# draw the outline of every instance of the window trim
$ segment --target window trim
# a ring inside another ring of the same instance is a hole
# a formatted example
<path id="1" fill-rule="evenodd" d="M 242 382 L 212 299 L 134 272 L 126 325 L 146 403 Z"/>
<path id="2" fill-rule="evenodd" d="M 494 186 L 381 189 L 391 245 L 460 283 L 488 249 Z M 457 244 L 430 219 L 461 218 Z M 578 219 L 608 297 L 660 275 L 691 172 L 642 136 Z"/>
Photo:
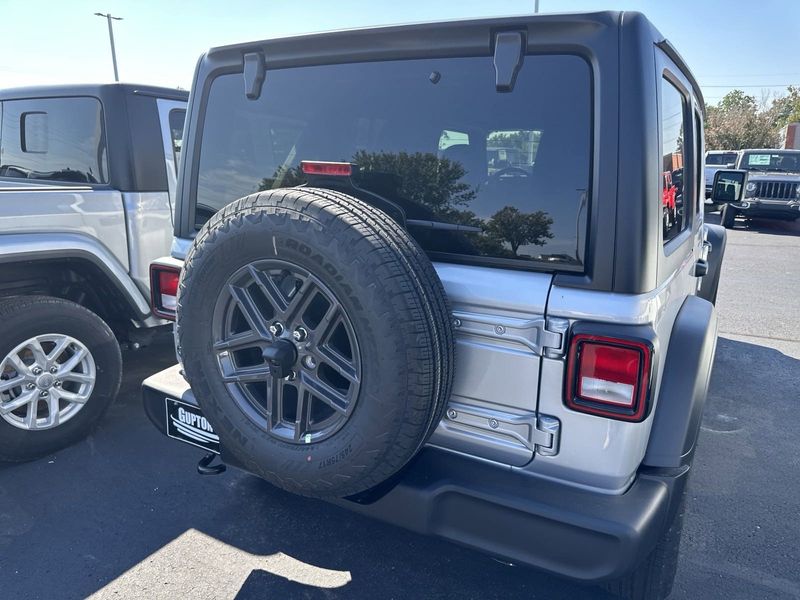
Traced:
<path id="1" fill-rule="evenodd" d="M 597 76 L 595 64 L 586 50 L 564 49 L 559 51 L 547 50 L 536 51 L 526 46 L 524 57 L 553 56 L 570 56 L 580 59 L 587 68 L 587 87 L 589 106 L 589 134 L 587 142 L 588 175 L 585 193 L 586 200 L 577 212 L 577 220 L 584 214 L 586 223 L 582 231 L 581 265 L 554 265 L 541 261 L 525 261 L 506 258 L 478 256 L 429 251 L 425 251 L 432 261 L 534 272 L 577 274 L 593 277 L 592 219 L 594 207 L 594 194 L 598 185 L 596 167 L 598 157 L 596 144 L 598 135 Z M 223 65 L 211 71 L 203 81 L 202 91 L 196 89 L 193 94 L 197 100 L 197 106 L 187 110 L 187 119 L 197 114 L 196 126 L 192 134 L 191 162 L 182 169 L 180 179 L 186 183 L 181 200 L 192 199 L 188 207 L 184 208 L 175 228 L 176 236 L 194 239 L 199 231 L 196 218 L 197 206 L 197 189 L 204 132 L 211 89 L 218 78 L 227 75 L 243 75 L 242 66 Z M 443 57 L 432 57 L 428 54 L 409 52 L 407 56 L 393 60 L 380 59 L 348 61 L 347 64 L 420 60 L 435 58 L 492 58 L 487 54 L 466 53 Z M 299 68 L 325 66 L 333 63 L 316 60 L 281 68 Z"/>
<path id="2" fill-rule="evenodd" d="M 95 95 L 87 94 L 76 94 L 60 96 L 41 96 L 5 99 L 0 104 L 0 136 L 2 135 L 2 129 L 5 103 L 24 102 L 46 100 L 91 99 L 98 103 L 100 112 L 101 134 L 106 150 L 106 183 L 89 183 L 68 181 L 52 179 L 24 178 L 0 176 L 0 181 L 11 182 L 28 182 L 39 185 L 51 185 L 56 184 L 60 186 L 97 190 L 109 190 L 114 189 L 113 183 L 112 162 L 110 157 L 111 149 L 109 144 L 108 129 L 105 107 L 101 98 Z M 24 111 L 28 113 L 37 111 Z M 0 137 L 0 144 L 3 139 Z"/>
<path id="3" fill-rule="evenodd" d="M 703 117 L 696 103 L 693 102 L 693 109 L 692 107 L 693 118 L 694 148 L 697 155 L 694 158 L 694 167 L 697 171 L 696 175 L 697 183 L 697 187 L 696 191 L 697 197 L 695 205 L 695 217 L 704 211 L 705 197 L 705 166 L 704 162 L 705 156 L 704 123 Z M 703 173 L 703 178 L 699 177 L 700 173 Z"/>

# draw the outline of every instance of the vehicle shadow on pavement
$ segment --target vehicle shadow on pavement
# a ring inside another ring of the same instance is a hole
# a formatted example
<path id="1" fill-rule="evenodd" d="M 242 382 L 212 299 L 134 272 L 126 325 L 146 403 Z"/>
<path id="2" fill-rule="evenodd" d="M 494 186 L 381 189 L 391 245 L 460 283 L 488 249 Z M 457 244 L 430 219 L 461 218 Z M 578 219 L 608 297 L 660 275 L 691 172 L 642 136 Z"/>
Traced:
<path id="1" fill-rule="evenodd" d="M 748 221 L 746 230 L 751 232 L 760 234 L 782 236 L 800 236 L 800 221 L 787 221 L 768 219 L 760 219 L 756 218 Z M 743 223 L 737 220 L 737 228 L 741 227 Z"/>
<path id="2" fill-rule="evenodd" d="M 326 599 L 331 597 L 331 591 L 297 582 L 273 574 L 264 570 L 253 570 L 236 596 L 236 600 L 271 598 L 302 598 L 312 600 L 317 598 Z M 336 596 L 340 597 L 339 590 L 335 591 Z"/>
<path id="3" fill-rule="evenodd" d="M 800 558 L 800 526 L 797 519 L 798 469 L 800 465 L 797 450 L 800 445 L 800 415 L 797 410 L 800 385 L 800 361 L 771 347 L 720 337 L 693 468 L 678 571 L 673 599 L 689 599 L 703 597 L 736 598 L 800 598 L 800 573 L 796 566 Z"/>
<path id="4" fill-rule="evenodd" d="M 526 568 L 506 566 L 478 552 L 372 520 L 327 503 L 288 494 L 255 477 L 233 470 L 216 477 L 199 477 L 194 468 L 202 452 L 161 436 L 143 414 L 139 389 L 141 379 L 175 360 L 171 346 L 126 354 L 126 375 L 122 393 L 97 432 L 85 441 L 43 460 L 21 465 L 0 465 L 0 579 L 4 597 L 45 598 L 58 597 L 137 598 L 431 598 L 532 599 L 610 598 L 604 592 Z M 790 579 L 800 559 L 796 479 L 800 430 L 796 393 L 800 386 L 800 362 L 771 348 L 720 338 L 690 489 L 688 513 L 674 597 L 782 598 L 800 595 L 800 583 Z"/>
<path id="5" fill-rule="evenodd" d="M 735 227 L 735 231 L 746 231 L 759 234 L 783 236 L 800 236 L 800 220 L 792 221 L 788 221 L 773 219 L 756 218 L 748 220 L 745 228 L 745 222 L 741 219 L 737 219 Z M 712 213 L 706 212 L 704 218 L 705 222 L 712 224 L 719 225 L 721 221 L 721 214 L 718 212 Z"/>
<path id="6" fill-rule="evenodd" d="M 526 568 L 506 566 L 478 552 L 369 519 L 328 503 L 287 494 L 259 479 L 232 469 L 220 476 L 200 477 L 194 469 L 203 452 L 161 436 L 149 422 L 141 407 L 140 385 L 143 378 L 175 361 L 173 348 L 168 344 L 125 355 L 125 376 L 120 396 L 96 432 L 87 439 L 56 454 L 31 463 L 0 466 L 0 596 L 12 598 L 187 598 L 432 598 L 531 599 L 610 598 L 602 591 Z"/>
<path id="7" fill-rule="evenodd" d="M 599 588 L 581 585 L 528 568 L 505 565 L 482 554 L 439 540 L 415 534 L 396 527 L 377 522 L 323 502 L 287 494 L 254 477 L 239 474 L 234 485 L 236 498 L 246 501 L 247 506 L 227 506 L 225 510 L 248 511 L 250 516 L 235 524 L 229 521 L 224 529 L 204 527 L 202 532 L 223 540 L 248 553 L 262 556 L 281 553 L 319 569 L 349 573 L 350 582 L 330 590 L 324 580 L 304 584 L 280 574 L 262 569 L 254 569 L 243 583 L 236 596 L 237 600 L 261 598 L 437 598 L 546 598 L 550 600 L 581 598 L 611 598 Z M 542 539 L 531 543 L 548 543 Z"/>

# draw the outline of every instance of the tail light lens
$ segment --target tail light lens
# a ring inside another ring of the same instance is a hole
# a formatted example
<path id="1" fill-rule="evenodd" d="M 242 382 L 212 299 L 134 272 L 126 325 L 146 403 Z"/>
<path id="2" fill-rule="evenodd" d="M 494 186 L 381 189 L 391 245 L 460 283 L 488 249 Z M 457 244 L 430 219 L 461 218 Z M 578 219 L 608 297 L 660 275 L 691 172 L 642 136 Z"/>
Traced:
<path id="1" fill-rule="evenodd" d="M 176 267 L 156 264 L 152 264 L 150 268 L 151 300 L 152 310 L 155 315 L 159 317 L 171 320 L 175 320 L 177 304 L 177 295 L 180 276 L 180 269 Z"/>
<path id="2" fill-rule="evenodd" d="M 621 339 L 585 334 L 577 334 L 572 337 L 568 359 L 565 405 L 574 410 L 605 417 L 628 421 L 641 421 L 647 416 L 649 401 L 652 358 L 653 350 L 650 344 L 637 340 Z"/>

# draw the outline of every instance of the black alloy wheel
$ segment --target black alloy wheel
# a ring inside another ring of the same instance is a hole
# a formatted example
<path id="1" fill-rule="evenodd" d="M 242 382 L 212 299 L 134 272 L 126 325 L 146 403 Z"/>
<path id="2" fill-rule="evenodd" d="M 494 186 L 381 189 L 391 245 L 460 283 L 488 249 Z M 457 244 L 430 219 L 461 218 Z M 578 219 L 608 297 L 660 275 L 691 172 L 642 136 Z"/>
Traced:
<path id="1" fill-rule="evenodd" d="M 289 443 L 304 444 L 322 441 L 338 432 L 355 409 L 361 380 L 361 363 L 358 344 L 352 323 L 341 304 L 326 285 L 302 267 L 280 260 L 264 260 L 250 263 L 233 274 L 216 302 L 212 327 L 213 345 L 221 375 L 231 395 L 240 407 L 270 435 Z"/>

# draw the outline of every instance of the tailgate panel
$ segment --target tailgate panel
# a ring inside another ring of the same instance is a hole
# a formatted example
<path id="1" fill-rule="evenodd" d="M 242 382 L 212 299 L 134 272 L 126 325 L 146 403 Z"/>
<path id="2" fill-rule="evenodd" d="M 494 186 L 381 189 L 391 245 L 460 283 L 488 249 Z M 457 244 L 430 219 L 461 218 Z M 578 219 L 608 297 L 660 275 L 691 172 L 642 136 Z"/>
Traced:
<path id="1" fill-rule="evenodd" d="M 545 307 L 552 278 L 550 274 L 514 271 L 450 264 L 435 264 L 452 306 L 456 333 L 456 366 L 453 390 L 446 415 L 429 441 L 432 445 L 515 466 L 525 465 L 533 458 L 536 432 L 539 371 L 540 371 Z"/>

